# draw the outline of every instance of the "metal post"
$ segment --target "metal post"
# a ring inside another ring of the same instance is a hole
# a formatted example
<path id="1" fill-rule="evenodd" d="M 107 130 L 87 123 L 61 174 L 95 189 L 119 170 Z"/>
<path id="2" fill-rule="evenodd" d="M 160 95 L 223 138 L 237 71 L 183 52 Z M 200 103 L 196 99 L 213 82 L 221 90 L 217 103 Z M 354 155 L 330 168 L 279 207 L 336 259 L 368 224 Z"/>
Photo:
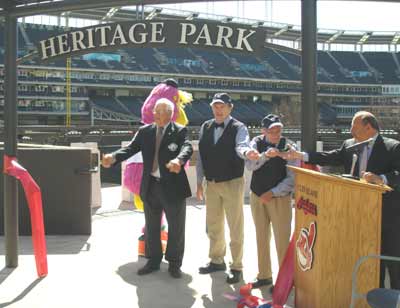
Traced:
<path id="1" fill-rule="evenodd" d="M 89 125 L 94 126 L 94 109 L 92 105 L 90 108 L 90 122 L 91 124 Z"/>
<path id="2" fill-rule="evenodd" d="M 16 63 L 17 55 L 17 18 L 7 14 L 5 16 L 5 50 L 4 69 L 5 73 L 4 84 L 5 95 L 4 118 L 5 135 L 4 154 L 10 156 L 17 156 L 17 67 Z M 4 175 L 4 231 L 5 235 L 6 267 L 18 267 L 18 196 L 17 183 L 16 179 L 8 175 Z"/>
<path id="3" fill-rule="evenodd" d="M 317 12 L 317 0 L 302 0 L 301 4 L 302 30 L 302 95 L 301 116 L 302 138 L 302 151 L 315 151 L 317 136 L 316 131 L 318 118 L 317 91 L 317 85 L 316 81 L 317 71 L 316 69 L 317 65 L 316 51 L 317 19 L 316 10 Z"/>

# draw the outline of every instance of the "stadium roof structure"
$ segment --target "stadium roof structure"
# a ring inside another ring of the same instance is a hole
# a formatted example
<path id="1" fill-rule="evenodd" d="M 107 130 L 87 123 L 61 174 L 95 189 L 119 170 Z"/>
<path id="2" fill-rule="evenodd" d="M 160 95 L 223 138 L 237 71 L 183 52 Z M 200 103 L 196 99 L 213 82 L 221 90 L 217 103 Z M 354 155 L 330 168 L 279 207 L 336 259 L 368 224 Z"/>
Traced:
<path id="1" fill-rule="evenodd" d="M 99 8 L 104 7 L 110 7 L 110 1 L 104 0 L 0 0 L 0 12 L 7 10 L 9 14 L 19 17 L 28 16 L 39 14 L 44 14 L 53 12 Z M 141 5 L 168 4 L 177 3 L 206 2 L 210 0 L 195 0 L 197 1 L 189 0 L 112 0 L 112 7 L 117 7 Z M 400 2 L 400 0 L 384 0 L 381 2 Z M 377 0 L 355 0 L 360 2 L 375 1 Z M 229 1 L 227 0 L 212 0 L 216 2 L 223 1 Z M 342 1 L 351 1 L 349 0 L 339 0 Z M 246 1 L 250 0 L 243 0 Z"/>
<path id="2" fill-rule="evenodd" d="M 301 40 L 301 26 L 274 22 L 219 15 L 204 13 L 200 13 L 184 10 L 169 9 L 161 7 L 151 6 L 146 6 L 143 11 L 142 19 L 183 19 L 190 20 L 194 19 L 199 20 L 213 20 L 226 23 L 232 23 L 245 24 L 260 27 L 266 32 L 267 38 L 296 42 Z M 344 29 L 333 30 L 331 29 L 318 29 L 317 36 L 317 43 L 326 44 L 372 45 L 393 45 L 400 44 L 400 31 L 348 31 Z M 136 19 L 142 12 L 136 7 L 118 7 L 114 6 L 109 8 L 86 9 L 59 13 L 50 13 L 49 15 L 92 20 L 99 21 L 115 22 L 130 21 Z"/>
<path id="3" fill-rule="evenodd" d="M 184 0 L 116 0 L 111 2 L 106 0 L 12 0 L 0 0 L 0 15 L 10 14 L 17 17 L 21 17 L 42 14 L 65 16 L 73 18 L 78 18 L 112 22 L 125 21 L 137 19 L 139 13 L 139 9 L 134 9 L 134 6 L 163 4 L 174 3 L 197 2 L 201 2 L 205 0 L 192 1 Z M 174 10 L 154 7 L 147 7 L 143 11 L 144 20 L 153 18 L 162 19 L 202 19 L 222 21 L 243 24 L 253 24 L 264 29 L 268 38 L 289 41 L 301 41 L 301 27 L 296 25 L 269 22 L 260 20 L 255 20 L 185 11 Z M 317 34 L 317 43 L 326 44 L 374 45 L 395 45 L 400 44 L 400 31 L 347 31 L 344 29 L 337 30 L 325 29 L 318 29 Z M 386 2 L 400 2 L 400 0 L 386 0 Z M 213 0 L 216 1 L 229 1 L 227 0 Z"/>

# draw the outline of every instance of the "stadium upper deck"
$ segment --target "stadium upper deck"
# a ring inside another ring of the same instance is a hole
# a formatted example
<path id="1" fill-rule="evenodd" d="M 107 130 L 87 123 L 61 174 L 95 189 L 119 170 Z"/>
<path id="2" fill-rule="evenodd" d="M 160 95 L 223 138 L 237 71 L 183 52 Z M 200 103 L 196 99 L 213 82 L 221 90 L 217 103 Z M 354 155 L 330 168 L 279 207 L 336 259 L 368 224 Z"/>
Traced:
<path id="1" fill-rule="evenodd" d="M 230 53 L 192 49 L 142 48 L 118 50 L 114 52 L 91 54 L 72 58 L 71 82 L 73 120 L 74 124 L 129 122 L 139 122 L 141 102 L 151 88 L 164 77 L 172 76 L 178 79 L 181 87 L 193 93 L 196 100 L 188 110 L 190 122 L 196 126 L 211 115 L 206 100 L 216 91 L 228 91 L 232 93 L 236 103 L 235 116 L 249 124 L 257 124 L 266 112 L 291 113 L 285 117 L 292 124 L 298 124 L 301 66 L 300 56 L 283 47 L 276 46 L 272 48 L 266 48 L 263 56 L 256 57 Z M 396 52 L 400 36 L 394 33 L 347 34 L 345 30 L 334 33 L 319 31 L 318 42 L 327 49 L 318 51 L 318 66 L 319 96 L 321 123 L 325 125 L 345 125 L 356 110 L 365 109 L 373 111 L 389 126 L 398 124 L 400 93 L 400 54 Z M 197 18 L 249 24 L 267 29 L 267 43 L 280 43 L 289 42 L 297 48 L 300 36 L 298 26 L 270 24 L 261 21 L 239 20 L 224 16 L 203 16 L 190 12 L 161 9 L 157 7 L 144 7 L 143 11 L 120 8 L 74 11 L 53 16 L 60 25 L 20 23 L 18 27 L 19 43 L 19 55 L 23 56 L 34 50 L 34 42 L 65 31 L 67 26 L 73 26 L 77 18 L 84 18 L 95 23 L 131 20 L 137 17 L 148 19 L 190 19 Z M 65 115 L 66 87 L 66 65 L 64 60 L 42 65 L 34 58 L 19 66 L 19 107 L 21 123 L 30 124 L 62 124 Z M 373 46 L 377 44 L 387 45 L 390 52 L 361 51 L 361 46 Z M 340 44 L 355 45 L 354 52 L 329 50 L 329 46 Z M 0 43 L 0 61 L 2 63 L 4 48 Z M 2 42 L 4 31 L 0 30 L 0 42 Z"/>

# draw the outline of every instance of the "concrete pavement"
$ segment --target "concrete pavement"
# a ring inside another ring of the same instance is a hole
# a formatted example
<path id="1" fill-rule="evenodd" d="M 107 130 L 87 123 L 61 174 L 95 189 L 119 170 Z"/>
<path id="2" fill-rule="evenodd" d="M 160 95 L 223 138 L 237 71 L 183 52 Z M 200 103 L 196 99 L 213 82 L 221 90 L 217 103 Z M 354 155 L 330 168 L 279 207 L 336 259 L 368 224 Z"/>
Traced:
<path id="1" fill-rule="evenodd" d="M 238 294 L 238 289 L 241 285 L 254 279 L 257 273 L 257 264 L 255 234 L 249 205 L 245 206 L 244 282 L 234 285 L 228 285 L 225 281 L 225 273 L 219 272 L 209 275 L 198 275 L 198 267 L 208 262 L 208 240 L 205 231 L 205 205 L 196 205 L 196 201 L 190 200 L 187 210 L 186 247 L 182 269 L 184 274 L 182 279 L 173 279 L 168 275 L 168 263 L 163 263 L 160 271 L 144 276 L 138 276 L 135 271 L 147 261 L 137 256 L 137 240 L 144 222 L 144 214 L 134 210 L 132 205 L 120 202 L 120 186 L 102 188 L 102 207 L 95 212 L 92 218 L 92 236 L 47 236 L 49 275 L 42 279 L 37 279 L 31 237 L 20 237 L 19 246 L 19 266 L 14 269 L 4 268 L 5 260 L 4 237 L 0 237 L 0 261 L 3 268 L 0 272 L 0 307 L 53 308 L 111 307 L 116 308 L 134 307 L 149 308 L 177 308 L 200 307 L 215 308 L 236 307 L 235 303 L 222 297 L 225 292 Z M 259 290 L 254 290 L 253 294 L 267 299 L 271 298 L 268 286 Z M 274 277 L 277 273 L 277 260 L 273 257 Z M 228 247 L 226 262 L 229 262 L 230 254 Z M 287 303 L 292 307 L 293 297 Z"/>

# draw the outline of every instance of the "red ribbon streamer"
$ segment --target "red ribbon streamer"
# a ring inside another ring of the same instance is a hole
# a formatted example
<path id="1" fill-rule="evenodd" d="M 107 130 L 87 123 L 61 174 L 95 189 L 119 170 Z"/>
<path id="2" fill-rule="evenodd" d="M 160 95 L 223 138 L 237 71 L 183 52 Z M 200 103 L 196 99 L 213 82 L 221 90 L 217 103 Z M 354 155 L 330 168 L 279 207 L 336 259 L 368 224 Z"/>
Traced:
<path id="1" fill-rule="evenodd" d="M 43 218 L 42 201 L 42 197 L 40 188 L 25 168 L 22 167 L 17 161 L 16 157 L 4 155 L 4 173 L 17 178 L 22 184 L 25 194 L 30 212 L 32 235 L 33 248 L 35 257 L 37 273 L 39 277 L 43 277 L 48 274 L 47 255 Z"/>

